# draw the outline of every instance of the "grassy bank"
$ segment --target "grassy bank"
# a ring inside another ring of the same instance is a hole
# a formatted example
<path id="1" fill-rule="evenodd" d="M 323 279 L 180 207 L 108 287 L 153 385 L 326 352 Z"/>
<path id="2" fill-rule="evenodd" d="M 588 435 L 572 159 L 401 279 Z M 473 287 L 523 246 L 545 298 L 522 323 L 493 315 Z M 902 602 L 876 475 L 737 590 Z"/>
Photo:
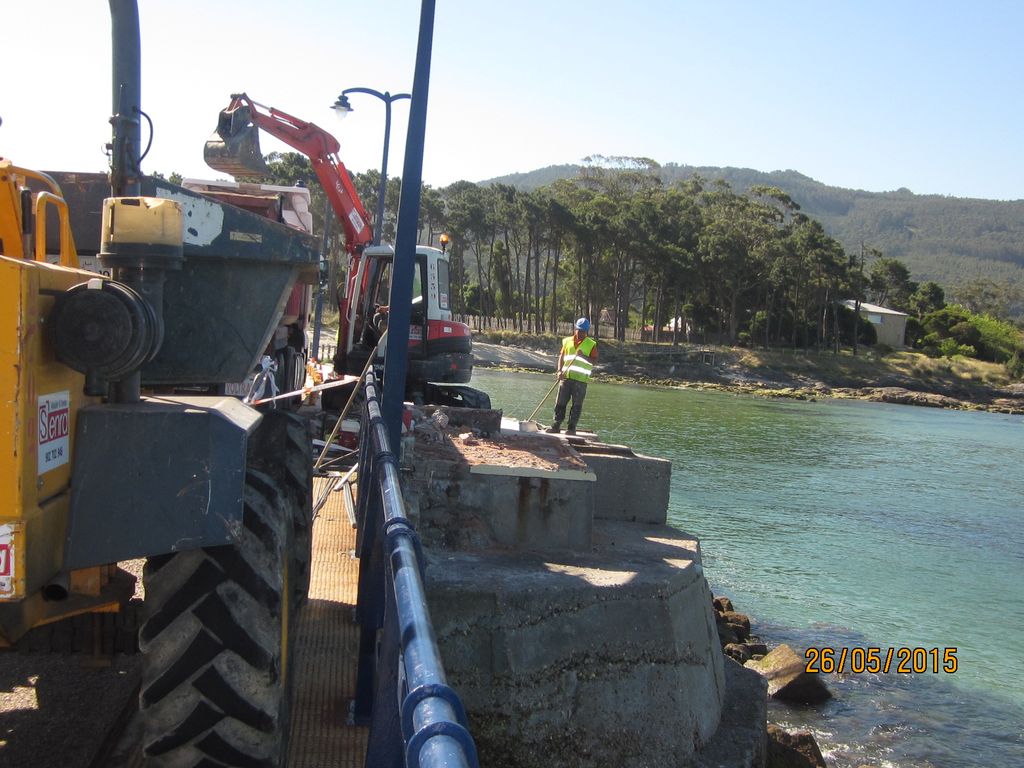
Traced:
<path id="1" fill-rule="evenodd" d="M 911 386 L 927 390 L 945 391 L 966 388 L 996 388 L 1007 387 L 1012 383 L 1003 365 L 963 357 L 949 358 L 932 358 L 918 352 L 906 351 L 895 351 L 880 355 L 862 349 L 856 357 L 847 349 L 835 354 L 829 352 L 810 354 L 766 350 L 735 350 L 736 363 L 756 372 L 772 373 L 777 371 L 794 376 L 810 377 L 835 386 L 855 387 L 860 386 Z"/>
<path id="2" fill-rule="evenodd" d="M 623 342 L 601 339 L 598 373 L 600 379 L 739 391 L 768 396 L 806 398 L 822 396 L 855 398 L 955 408 L 977 408 L 1007 412 L 1024 412 L 1024 384 L 1011 380 L 1004 366 L 962 357 L 935 359 L 914 351 L 893 351 L 882 354 L 872 349 L 860 349 L 856 357 L 849 348 L 840 351 L 764 350 L 739 348 Z M 478 341 L 553 353 L 558 349 L 559 339 L 551 335 L 530 335 L 504 331 L 477 334 Z"/>

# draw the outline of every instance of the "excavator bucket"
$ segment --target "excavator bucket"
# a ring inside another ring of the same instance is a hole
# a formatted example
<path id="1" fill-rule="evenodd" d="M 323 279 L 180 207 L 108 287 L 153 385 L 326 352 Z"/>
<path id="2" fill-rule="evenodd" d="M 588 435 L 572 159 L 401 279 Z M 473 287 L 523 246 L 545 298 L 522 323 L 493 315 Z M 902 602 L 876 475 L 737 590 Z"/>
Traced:
<path id="1" fill-rule="evenodd" d="M 252 120 L 250 107 L 242 106 L 232 110 L 225 110 L 220 113 L 216 132 L 207 140 L 204 150 L 204 159 L 209 166 L 218 171 L 237 177 L 265 176 L 270 172 L 261 153 L 259 143 L 259 130 Z"/>

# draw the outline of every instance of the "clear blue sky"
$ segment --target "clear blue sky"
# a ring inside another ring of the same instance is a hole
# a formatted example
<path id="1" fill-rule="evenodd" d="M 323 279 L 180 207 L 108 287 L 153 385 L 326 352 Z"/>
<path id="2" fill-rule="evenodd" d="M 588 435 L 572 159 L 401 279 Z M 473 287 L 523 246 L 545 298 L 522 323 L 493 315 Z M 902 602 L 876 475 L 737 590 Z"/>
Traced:
<path id="1" fill-rule="evenodd" d="M 1024 199 L 1023 2 L 991 0 L 964 2 L 902 0 L 792 1 L 637 0 L 633 3 L 575 0 L 492 2 L 485 0 L 437 0 L 424 181 L 435 186 L 578 161 L 590 154 L 648 156 L 662 163 L 797 170 L 827 184 L 878 191 L 907 187 L 916 193 L 1007 199 Z M 342 159 L 353 172 L 380 166 L 384 106 L 372 97 L 353 95 L 354 114 L 337 123 L 329 106 L 343 88 L 356 85 L 397 92 L 411 89 L 420 3 L 416 0 L 275 0 L 140 0 L 143 60 L 143 108 L 156 122 L 154 142 L 144 170 L 208 178 L 215 175 L 202 162 L 202 147 L 230 93 L 237 90 L 331 130 L 342 142 Z M 101 146 L 109 137 L 110 87 L 109 11 L 104 0 L 51 0 L 37 3 L 5 2 L 2 14 L 5 68 L 0 84 L 0 155 L 33 168 L 104 170 Z M 401 175 L 408 101 L 396 103 L 390 171 Z M 282 149 L 268 139 L 263 150 Z"/>

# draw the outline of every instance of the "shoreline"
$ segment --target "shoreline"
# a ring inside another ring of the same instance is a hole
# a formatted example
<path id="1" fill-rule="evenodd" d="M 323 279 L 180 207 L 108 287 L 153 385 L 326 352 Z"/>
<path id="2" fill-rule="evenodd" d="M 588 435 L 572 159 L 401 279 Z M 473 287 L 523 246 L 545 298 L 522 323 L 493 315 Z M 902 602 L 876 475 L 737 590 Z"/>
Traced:
<path id="1" fill-rule="evenodd" d="M 609 363 L 599 363 L 595 370 L 595 381 L 602 382 L 712 391 L 776 399 L 787 399 L 814 402 L 823 398 L 899 404 L 967 411 L 982 411 L 1007 415 L 1024 415 L 1024 382 L 1003 387 L 961 385 L 953 394 L 946 387 L 904 386 L 919 383 L 907 381 L 867 385 L 859 381 L 826 382 L 812 375 L 779 372 L 769 375 L 734 364 L 715 367 L 692 363 L 673 363 L 666 371 L 664 363 L 656 360 L 631 360 L 628 365 L 622 360 L 613 360 Z M 493 344 L 474 341 L 475 366 L 514 374 L 518 372 L 552 375 L 557 356 L 506 343 Z M 641 368 L 651 370 L 648 375 Z"/>
<path id="2" fill-rule="evenodd" d="M 894 680 L 888 678 L 868 686 L 851 683 L 849 675 L 837 682 L 833 691 L 839 703 L 817 708 L 790 707 L 777 703 L 773 704 L 775 714 L 769 714 L 769 721 L 790 730 L 809 730 L 815 734 L 825 734 L 820 744 L 829 760 L 829 765 L 858 766 L 869 764 L 915 764 L 913 757 L 920 754 L 928 740 L 886 731 L 886 727 L 903 717 L 883 702 L 897 702 L 902 705 L 917 703 L 919 695 L 929 696 L 935 693 L 949 693 L 946 687 L 960 681 L 936 682 L 937 688 L 911 688 L 900 679 Z M 737 601 L 735 610 L 742 612 L 749 609 L 748 618 L 754 625 L 751 629 L 770 649 L 781 643 L 786 643 L 799 652 L 812 643 L 812 633 L 800 621 L 782 626 L 777 619 L 778 613 L 763 605 L 759 609 L 752 604 L 743 605 L 748 600 L 737 585 L 714 584 L 714 596 L 728 595 Z M 973 715 L 991 716 L 989 709 L 979 706 L 985 696 L 971 696 L 965 704 L 963 695 L 938 699 L 937 712 L 924 712 L 925 721 L 936 724 L 936 738 L 940 739 L 935 754 L 946 754 L 955 748 L 955 739 L 948 727 L 959 722 L 989 722 L 985 720 L 973 721 Z M 490 381 L 490 385 L 498 393 L 515 392 L 520 388 L 546 389 L 544 377 L 552 376 L 553 367 L 546 367 L 547 361 L 539 359 L 535 364 L 515 366 L 510 359 L 502 363 L 489 362 L 480 365 L 496 371 L 530 371 L 540 374 L 523 379 L 519 377 L 503 377 Z M 813 630 L 813 645 L 826 644 L 867 647 L 868 637 L 844 626 L 829 626 Z M 685 382 L 661 379 L 659 383 L 674 387 L 683 386 L 714 391 L 742 392 L 756 396 L 768 396 L 769 385 L 737 382 L 734 389 L 720 383 L 693 381 Z M 1011 432 L 1020 427 L 1020 419 L 976 420 L 956 420 L 984 435 L 989 427 Z M 969 744 L 983 749 L 979 754 L 992 755 L 1000 751 L 999 730 L 997 736 L 972 738 Z M 729 399 L 725 398 L 700 405 L 701 397 L 680 401 L 680 408 L 720 407 L 730 411 Z M 604 374 L 597 378 L 614 382 L 650 384 L 656 383 L 638 376 Z M 894 411 L 866 407 L 854 409 L 861 414 L 856 418 L 892 420 L 882 414 L 889 412 L 896 416 Z M 927 412 L 903 412 L 905 416 L 894 419 L 898 423 L 906 419 L 915 424 L 919 420 L 929 423 Z M 792 418 L 807 419 L 814 413 L 825 414 L 819 408 L 808 411 L 794 406 L 789 408 Z M 898 749 L 901 759 L 891 763 L 881 761 L 886 744 Z M 755 409 L 758 401 L 747 398 L 735 398 L 736 408 Z M 514 358 L 517 354 L 513 347 L 500 347 L 504 357 Z M 826 734 L 842 727 L 842 736 L 832 739 Z M 658 399 L 667 403 L 666 412 L 671 413 L 673 397 Z M 738 557 L 740 565 L 745 561 L 747 570 L 751 567 L 751 557 Z M 634 398 L 641 403 L 647 396 L 639 388 Z M 876 739 L 870 737 L 876 725 L 881 728 L 881 736 Z M 808 392 L 819 398 L 825 390 L 808 388 Z M 992 762 L 982 759 L 975 765 L 998 764 L 998 760 Z M 699 524 L 688 526 L 708 534 Z M 633 396 L 621 395 L 625 402 L 632 402 Z M 891 640 L 888 635 L 876 633 L 877 637 Z M 953 634 L 956 640 L 966 641 L 964 637 Z M 487 381 L 476 386 L 489 388 Z M 541 352 L 535 351 L 529 355 L 540 356 Z M 748 485 L 751 476 L 745 472 Z M 606 396 L 615 396 L 609 389 Z M 554 380 L 547 378 L 548 386 Z M 655 450 L 655 455 L 665 455 Z"/>
<path id="3" fill-rule="evenodd" d="M 772 700 L 814 712 L 818 721 L 828 724 L 830 718 L 818 707 L 833 696 L 823 676 L 813 675 L 795 670 L 802 663 L 794 656 L 794 650 L 786 644 L 770 644 L 754 632 L 754 620 L 748 615 L 737 610 L 728 596 L 712 593 L 712 605 L 721 649 L 726 663 L 733 662 L 760 675 L 768 685 L 766 692 L 766 708 Z M 816 768 L 827 765 L 817 738 L 812 731 L 805 729 L 790 729 L 769 714 L 767 718 L 767 765 L 785 765 L 794 768 Z M 862 763 L 860 768 L 875 768 L 870 764 Z M 779 689 L 772 693 L 772 680 Z"/>

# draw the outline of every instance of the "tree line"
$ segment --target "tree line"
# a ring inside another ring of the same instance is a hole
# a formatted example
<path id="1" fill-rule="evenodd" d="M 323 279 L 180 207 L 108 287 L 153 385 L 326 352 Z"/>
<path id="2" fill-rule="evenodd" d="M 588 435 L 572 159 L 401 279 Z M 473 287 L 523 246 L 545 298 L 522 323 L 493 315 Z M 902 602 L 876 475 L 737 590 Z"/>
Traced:
<path id="1" fill-rule="evenodd" d="M 840 303 L 849 298 L 883 305 L 911 314 L 909 343 L 924 344 L 926 317 L 946 307 L 945 289 L 935 282 L 913 283 L 908 266 L 867 245 L 850 254 L 778 186 L 761 185 L 739 194 L 723 181 L 712 182 L 698 176 L 665 184 L 657 163 L 646 158 L 589 158 L 576 176 L 525 191 L 508 184 L 479 185 L 463 180 L 438 189 L 424 184 L 418 223 L 420 242 L 434 243 L 442 231 L 450 236 L 452 311 L 500 319 L 519 332 L 542 333 L 583 314 L 604 327 L 602 334 L 623 340 L 627 327 L 648 328 L 652 341 L 710 341 L 771 347 L 818 348 L 873 341 L 871 328 Z M 979 279 L 962 284 L 953 298 L 968 312 L 1005 321 L 1009 307 L 1020 300 L 1013 287 Z M 267 158 L 274 184 L 314 179 L 307 157 L 294 153 L 274 153 Z M 387 186 L 383 240 L 394 240 L 401 180 L 392 176 Z M 354 175 L 353 181 L 368 210 L 375 210 L 380 178 L 377 170 Z M 317 184 L 310 183 L 316 227 L 324 227 L 324 197 Z"/>
<path id="2" fill-rule="evenodd" d="M 819 220 L 849 251 L 858 251 L 862 239 L 908 265 L 921 280 L 934 280 L 955 292 L 968 276 L 987 279 L 1024 288 L 1024 200 L 1002 201 L 915 194 L 905 189 L 888 192 L 871 192 L 829 186 L 792 170 L 767 173 L 744 168 L 698 167 L 667 163 L 657 169 L 666 185 L 696 176 L 726 180 L 734 190 L 747 190 L 758 185 L 778 186 L 801 204 L 803 213 Z M 518 188 L 529 189 L 578 175 L 580 165 L 561 165 L 503 177 L 493 181 L 514 183 Z M 1016 318 L 1024 318 L 1024 303 L 1018 302 L 1012 311 Z"/>

